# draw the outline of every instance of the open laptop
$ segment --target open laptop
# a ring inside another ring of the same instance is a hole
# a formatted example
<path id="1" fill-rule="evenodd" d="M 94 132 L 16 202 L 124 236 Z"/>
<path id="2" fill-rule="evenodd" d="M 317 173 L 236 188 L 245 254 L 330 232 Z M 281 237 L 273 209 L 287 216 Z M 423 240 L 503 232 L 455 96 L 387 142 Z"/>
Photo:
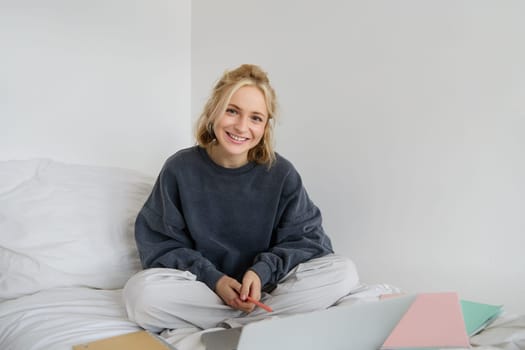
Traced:
<path id="1" fill-rule="evenodd" d="M 202 340 L 208 350 L 275 350 L 286 349 L 317 350 L 321 349 L 338 350 L 376 350 L 380 347 L 414 300 L 415 295 L 408 295 L 379 301 L 333 307 L 325 310 L 251 323 L 243 327 L 216 331 L 203 334 Z"/>

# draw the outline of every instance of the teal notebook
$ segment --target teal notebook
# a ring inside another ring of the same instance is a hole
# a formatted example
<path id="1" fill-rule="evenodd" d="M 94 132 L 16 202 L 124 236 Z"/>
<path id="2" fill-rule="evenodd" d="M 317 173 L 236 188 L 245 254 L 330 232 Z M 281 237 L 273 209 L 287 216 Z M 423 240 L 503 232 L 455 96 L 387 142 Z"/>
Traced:
<path id="1" fill-rule="evenodd" d="M 460 300 L 463 315 L 467 333 L 469 336 L 473 336 L 475 334 L 479 332 L 486 327 L 501 313 L 503 309 L 503 305 L 493 305 L 463 300 Z"/>

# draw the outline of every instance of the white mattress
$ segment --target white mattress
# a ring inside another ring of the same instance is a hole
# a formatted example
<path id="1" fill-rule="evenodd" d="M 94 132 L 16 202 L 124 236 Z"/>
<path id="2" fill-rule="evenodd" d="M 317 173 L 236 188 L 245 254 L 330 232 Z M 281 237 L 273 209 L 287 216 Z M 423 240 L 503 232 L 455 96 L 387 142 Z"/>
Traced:
<path id="1" fill-rule="evenodd" d="M 88 288 L 77 287 L 73 288 L 57 288 L 45 290 L 31 295 L 0 303 L 0 350 L 70 350 L 73 345 L 139 330 L 138 326 L 128 320 L 121 298 L 121 290 L 103 290 Z M 471 339 L 475 349 L 482 350 L 498 349 L 513 350 L 525 349 L 525 316 L 509 315 L 504 314 L 486 329 Z M 169 331 L 164 333 L 165 338 L 179 350 L 199 350 L 204 349 L 199 337 L 203 332 L 199 332 L 195 329 Z M 385 289 L 374 286 L 361 291 L 345 302 L 369 302 L 377 292 Z"/>

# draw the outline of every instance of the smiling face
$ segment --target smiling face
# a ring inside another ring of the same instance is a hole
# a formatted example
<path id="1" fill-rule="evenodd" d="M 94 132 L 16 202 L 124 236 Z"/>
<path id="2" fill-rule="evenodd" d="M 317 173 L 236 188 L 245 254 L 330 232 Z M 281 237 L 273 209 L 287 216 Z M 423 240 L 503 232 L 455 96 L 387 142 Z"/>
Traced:
<path id="1" fill-rule="evenodd" d="M 213 128 L 216 137 L 217 143 L 209 149 L 209 155 L 216 163 L 224 167 L 233 168 L 240 167 L 248 162 L 248 152 L 260 142 L 264 134 L 268 119 L 268 112 L 264 95 L 256 86 L 243 86 L 234 93 L 226 107 L 225 112 L 216 119 Z"/>

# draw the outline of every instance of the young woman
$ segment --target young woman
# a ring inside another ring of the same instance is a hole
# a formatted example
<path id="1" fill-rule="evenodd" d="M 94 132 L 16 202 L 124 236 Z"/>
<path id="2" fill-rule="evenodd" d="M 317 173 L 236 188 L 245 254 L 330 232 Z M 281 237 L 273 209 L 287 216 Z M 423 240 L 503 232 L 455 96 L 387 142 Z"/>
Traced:
<path id="1" fill-rule="evenodd" d="M 192 327 L 205 329 L 219 325 L 238 326 L 273 315 L 285 315 L 327 308 L 349 293 L 359 283 L 355 267 L 349 259 L 333 254 L 330 240 L 323 230 L 320 211 L 309 198 L 298 173 L 292 164 L 273 150 L 272 139 L 277 98 L 265 72 L 255 65 L 243 65 L 225 73 L 215 86 L 197 123 L 196 137 L 198 145 L 178 152 L 167 160 L 146 203 L 138 215 L 135 228 L 136 240 L 144 270 L 131 278 L 124 289 L 124 298 L 129 317 L 143 327 L 152 331 Z M 274 310 L 270 313 L 254 305 L 253 300 L 264 302 Z"/>

